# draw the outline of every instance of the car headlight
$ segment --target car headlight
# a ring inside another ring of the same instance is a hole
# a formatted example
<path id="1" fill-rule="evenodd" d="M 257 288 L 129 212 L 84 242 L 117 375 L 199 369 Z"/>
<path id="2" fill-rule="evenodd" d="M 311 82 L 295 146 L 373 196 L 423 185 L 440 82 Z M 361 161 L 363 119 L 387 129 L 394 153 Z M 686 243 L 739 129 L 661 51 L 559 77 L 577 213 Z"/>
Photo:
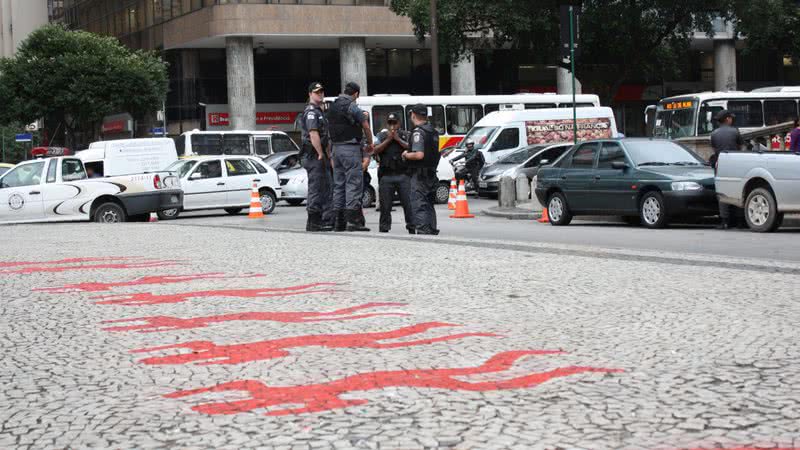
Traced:
<path id="1" fill-rule="evenodd" d="M 670 184 L 673 191 L 691 191 L 702 190 L 703 188 L 701 185 L 695 182 L 674 182 Z"/>

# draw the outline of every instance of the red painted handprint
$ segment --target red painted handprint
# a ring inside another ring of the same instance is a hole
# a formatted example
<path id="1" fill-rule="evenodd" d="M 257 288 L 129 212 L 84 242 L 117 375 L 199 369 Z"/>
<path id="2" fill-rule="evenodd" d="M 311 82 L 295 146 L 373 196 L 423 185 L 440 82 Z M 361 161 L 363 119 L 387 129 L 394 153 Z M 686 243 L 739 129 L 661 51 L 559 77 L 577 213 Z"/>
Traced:
<path id="1" fill-rule="evenodd" d="M 352 315 L 357 311 L 381 307 L 400 306 L 405 306 L 405 303 L 368 303 L 363 305 L 326 312 L 250 312 L 184 319 L 176 317 L 164 316 L 154 316 L 104 321 L 101 323 L 146 322 L 145 324 L 107 327 L 102 330 L 115 332 L 120 331 L 134 331 L 142 333 L 159 332 L 183 329 L 202 328 L 211 324 L 234 321 L 267 321 L 287 323 L 304 323 L 330 321 L 339 321 L 354 320 L 372 317 L 407 316 L 407 313 L 377 312 Z"/>
<path id="2" fill-rule="evenodd" d="M 384 349 L 416 346 L 460 339 L 467 337 L 496 337 L 500 335 L 489 333 L 463 333 L 419 340 L 385 343 L 381 341 L 406 337 L 422 333 L 434 328 L 459 326 L 453 324 L 434 322 L 429 322 L 406 327 L 386 332 L 347 334 L 327 334 L 298 336 L 243 344 L 219 345 L 209 341 L 196 341 L 156 347 L 133 350 L 132 353 L 141 353 L 174 349 L 189 349 L 193 352 L 166 356 L 145 358 L 139 362 L 152 365 L 173 364 L 184 364 L 198 362 L 202 365 L 237 364 L 283 357 L 290 355 L 288 349 L 301 347 L 320 346 L 328 348 L 365 348 Z"/>
<path id="3" fill-rule="evenodd" d="M 431 388 L 482 392 L 532 387 L 554 379 L 582 373 L 613 373 L 621 370 L 590 367 L 571 366 L 543 372 L 536 372 L 502 381 L 470 382 L 460 380 L 454 377 L 507 371 L 518 359 L 532 355 L 547 355 L 563 353 L 559 351 L 535 350 L 505 352 L 495 355 L 478 367 L 447 369 L 430 369 L 383 371 L 358 374 L 329 382 L 309 385 L 279 387 L 267 385 L 258 380 L 244 380 L 225 383 L 210 387 L 167 393 L 166 398 L 177 398 L 207 393 L 216 393 L 234 391 L 244 391 L 250 395 L 250 399 L 199 404 L 193 407 L 195 411 L 208 414 L 232 414 L 281 405 L 299 404 L 306 405 L 298 408 L 276 409 L 265 414 L 272 416 L 318 412 L 365 404 L 366 400 L 358 399 L 350 400 L 342 399 L 341 395 L 354 392 L 396 387 Z"/>
<path id="4" fill-rule="evenodd" d="M 32 291 L 37 291 L 53 293 L 84 292 L 93 292 L 108 291 L 114 288 L 147 285 L 161 285 L 187 282 L 197 280 L 240 278 L 250 278 L 263 277 L 264 275 L 258 274 L 254 274 L 238 276 L 225 275 L 224 273 L 203 273 L 205 274 L 181 275 L 149 276 L 142 277 L 131 281 L 121 282 L 87 282 L 67 285 L 58 287 L 42 288 L 36 288 Z"/>

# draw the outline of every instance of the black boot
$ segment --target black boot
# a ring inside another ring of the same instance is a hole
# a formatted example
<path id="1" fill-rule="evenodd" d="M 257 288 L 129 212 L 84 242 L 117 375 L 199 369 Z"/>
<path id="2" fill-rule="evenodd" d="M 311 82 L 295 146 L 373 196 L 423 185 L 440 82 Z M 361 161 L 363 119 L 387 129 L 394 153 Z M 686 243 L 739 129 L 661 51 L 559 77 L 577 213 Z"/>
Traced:
<path id="1" fill-rule="evenodd" d="M 338 232 L 342 232 L 346 231 L 347 227 L 345 216 L 345 210 L 336 210 L 335 213 L 334 231 Z"/>
<path id="2" fill-rule="evenodd" d="M 370 229 L 364 226 L 365 222 L 362 222 L 363 218 L 362 210 L 358 209 L 353 210 L 346 210 L 347 218 L 347 224 L 346 229 L 351 232 L 355 231 L 366 232 L 370 231 Z"/>
<path id="3" fill-rule="evenodd" d="M 306 230 L 312 232 L 325 232 L 332 231 L 333 227 L 330 226 L 323 223 L 322 219 L 322 215 L 319 213 L 308 213 L 308 220 Z"/>

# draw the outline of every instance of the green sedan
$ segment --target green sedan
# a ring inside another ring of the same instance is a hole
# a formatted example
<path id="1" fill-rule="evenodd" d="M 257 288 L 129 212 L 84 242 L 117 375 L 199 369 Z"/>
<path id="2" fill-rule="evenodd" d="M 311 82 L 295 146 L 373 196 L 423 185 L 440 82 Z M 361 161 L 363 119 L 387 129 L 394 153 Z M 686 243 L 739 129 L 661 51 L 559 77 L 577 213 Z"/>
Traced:
<path id="1" fill-rule="evenodd" d="M 702 158 L 686 148 L 671 141 L 631 138 L 588 141 L 581 143 L 566 153 L 553 164 L 539 169 L 535 192 L 540 203 L 548 209 L 551 224 L 558 226 L 569 224 L 575 215 L 601 215 L 622 216 L 630 223 L 640 223 L 649 228 L 661 228 L 666 226 L 671 218 L 713 216 L 718 214 L 718 205 L 715 192 L 713 171 Z"/>

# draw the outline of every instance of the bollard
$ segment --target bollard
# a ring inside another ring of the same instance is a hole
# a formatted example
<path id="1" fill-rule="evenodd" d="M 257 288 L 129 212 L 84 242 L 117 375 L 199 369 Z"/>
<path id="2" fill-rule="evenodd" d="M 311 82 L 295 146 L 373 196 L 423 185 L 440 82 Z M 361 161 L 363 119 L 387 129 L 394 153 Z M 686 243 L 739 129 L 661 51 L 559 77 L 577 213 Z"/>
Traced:
<path id="1" fill-rule="evenodd" d="M 515 179 L 515 183 L 516 199 L 518 203 L 528 203 L 530 195 L 530 188 L 527 177 L 524 173 L 519 173 Z"/>
<path id="2" fill-rule="evenodd" d="M 539 202 L 535 194 L 536 183 L 535 178 L 531 181 L 530 186 L 531 199 L 532 209 L 533 212 L 541 212 L 543 207 L 542 206 Z"/>
<path id="3" fill-rule="evenodd" d="M 500 208 L 514 208 L 516 195 L 515 188 L 515 180 L 510 177 L 502 177 L 499 181 L 498 204 Z"/>

